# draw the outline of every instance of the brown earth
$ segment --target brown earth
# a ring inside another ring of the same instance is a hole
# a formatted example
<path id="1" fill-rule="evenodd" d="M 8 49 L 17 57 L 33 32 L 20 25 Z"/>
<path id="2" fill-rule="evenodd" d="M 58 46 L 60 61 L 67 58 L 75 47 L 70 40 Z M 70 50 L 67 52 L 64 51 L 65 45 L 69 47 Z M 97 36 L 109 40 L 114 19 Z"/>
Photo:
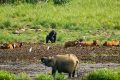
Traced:
<path id="1" fill-rule="evenodd" d="M 103 63 L 109 62 L 120 63 L 120 47 L 101 47 L 103 46 L 99 47 L 72 47 L 65 49 L 64 49 L 62 45 L 52 45 L 36 44 L 23 44 L 25 45 L 21 48 L 9 49 L 0 49 L 0 63 L 12 62 L 16 62 L 23 61 L 31 63 L 37 62 L 41 57 L 46 56 L 52 56 L 57 54 L 61 54 L 72 53 L 76 55 L 77 55 L 77 56 L 80 60 L 80 61 L 84 62 L 88 62 Z M 32 46 L 32 52 L 29 52 L 29 50 Z M 49 50 L 47 50 L 48 46 L 50 47 Z"/>
<path id="2" fill-rule="evenodd" d="M 52 56 L 57 54 L 61 54 L 72 53 L 76 55 L 79 59 L 81 63 L 81 66 L 79 70 L 79 75 L 83 75 L 82 74 L 90 71 L 94 69 L 103 68 L 107 67 L 108 68 L 119 68 L 120 70 L 120 64 L 119 66 L 120 60 L 120 47 L 102 47 L 104 46 L 98 47 L 72 47 L 65 49 L 64 49 L 62 45 L 56 44 L 51 44 L 53 45 L 47 44 L 49 45 L 42 44 L 25 44 L 24 42 L 24 46 L 22 48 L 10 49 L 0 49 L 0 69 L 3 70 L 7 70 L 17 74 L 18 73 L 23 72 L 23 71 L 33 76 L 33 74 L 40 73 L 50 72 L 52 70 L 49 68 L 45 68 L 44 65 L 40 64 L 39 59 L 44 56 Z M 29 50 L 32 46 L 32 52 L 29 52 Z M 49 49 L 47 51 L 48 45 L 49 47 Z"/>

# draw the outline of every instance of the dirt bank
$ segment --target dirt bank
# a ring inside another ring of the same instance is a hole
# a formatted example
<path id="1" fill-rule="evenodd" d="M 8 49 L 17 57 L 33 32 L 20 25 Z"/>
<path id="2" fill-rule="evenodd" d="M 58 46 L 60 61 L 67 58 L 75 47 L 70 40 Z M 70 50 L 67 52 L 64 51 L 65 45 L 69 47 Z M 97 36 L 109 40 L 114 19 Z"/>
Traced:
<path id="1" fill-rule="evenodd" d="M 77 55 L 77 56 L 80 60 L 80 61 L 89 63 L 87 62 L 103 63 L 111 62 L 116 63 L 120 63 L 120 47 L 73 47 L 66 49 L 64 49 L 62 45 L 52 45 L 36 44 L 23 44 L 25 45 L 21 48 L 11 49 L 12 50 L 8 49 L 0 49 L 0 63 L 15 62 L 23 61 L 31 63 L 34 63 L 42 57 L 45 56 L 52 56 L 57 54 L 61 54 L 72 53 L 76 55 Z M 29 50 L 32 46 L 32 52 L 29 52 Z M 47 50 L 48 48 L 49 45 L 49 50 Z"/>

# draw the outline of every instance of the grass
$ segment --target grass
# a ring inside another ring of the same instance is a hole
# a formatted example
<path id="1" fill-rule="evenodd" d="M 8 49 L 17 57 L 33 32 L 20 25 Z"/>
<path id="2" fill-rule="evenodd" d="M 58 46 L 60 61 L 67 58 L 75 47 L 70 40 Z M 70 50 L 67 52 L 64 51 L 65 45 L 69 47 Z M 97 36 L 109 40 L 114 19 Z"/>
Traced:
<path id="1" fill-rule="evenodd" d="M 17 80 L 32 80 L 28 75 L 27 73 L 23 72 L 19 74 L 18 73 Z"/>
<path id="2" fill-rule="evenodd" d="M 48 31 L 52 28 L 54 28 L 57 30 L 58 34 L 58 40 L 57 38 L 58 43 L 63 43 L 64 41 L 77 39 L 82 38 L 85 36 L 86 38 L 86 40 L 90 40 L 97 39 L 101 41 L 116 39 L 120 39 L 119 34 L 120 36 L 120 9 L 119 11 L 120 5 L 120 1 L 118 0 L 93 0 L 73 0 L 68 3 L 63 5 L 54 5 L 54 3 L 50 1 L 51 2 L 46 3 L 42 2 L 43 3 L 31 4 L 26 3 L 16 4 L 8 4 L 0 5 L 0 29 L 6 31 L 8 31 L 10 36 L 6 38 L 8 38 L 8 39 L 1 37 L 3 33 L 4 32 L 0 32 L 2 33 L 0 37 L 0 42 L 3 42 L 16 41 L 17 38 L 17 41 L 32 42 L 40 42 L 40 41 L 44 42 L 45 38 L 45 35 L 48 33 L 44 31 Z M 29 28 L 27 29 L 34 28 L 41 28 L 43 31 L 36 34 L 35 32 L 31 32 L 31 34 L 24 33 L 20 36 L 17 36 L 11 33 L 11 31 L 12 31 L 20 28 Z"/>
<path id="3" fill-rule="evenodd" d="M 0 73 L 0 80 L 16 80 L 16 76 L 13 74 L 9 72 L 1 70 Z"/>
<path id="4" fill-rule="evenodd" d="M 96 70 L 92 72 L 91 71 L 88 75 L 87 73 L 87 77 L 86 75 L 82 80 L 120 80 L 120 74 L 119 76 L 120 72 L 119 70 L 117 71 L 118 70 L 105 69 L 98 69 L 100 70 Z"/>
<path id="5" fill-rule="evenodd" d="M 24 72 L 20 73 L 17 75 L 14 74 L 7 71 L 1 70 L 0 71 L 0 80 L 32 80 L 32 79 L 28 74 Z M 53 75 L 43 74 L 38 74 L 35 76 L 35 80 L 68 80 L 65 76 L 65 75 L 57 73 L 55 77 L 51 76 Z"/>
<path id="6" fill-rule="evenodd" d="M 47 74 L 38 74 L 36 80 L 52 80 L 55 79 L 51 76 Z"/>
<path id="7" fill-rule="evenodd" d="M 95 70 L 89 73 L 86 74 L 88 75 L 86 75 L 81 79 L 84 80 L 120 80 L 120 70 L 114 70 L 103 68 L 105 69 L 101 69 Z M 29 75 L 24 72 L 21 73 L 17 75 L 10 73 L 11 72 L 1 70 L 0 73 L 0 80 L 33 80 L 28 76 Z M 44 74 L 38 74 L 35 76 L 35 80 L 68 80 L 68 79 L 65 75 L 57 73 L 54 78 L 52 75 Z"/>
<path id="8" fill-rule="evenodd" d="M 44 74 L 39 74 L 36 76 L 36 80 L 68 80 L 66 76 L 65 78 L 65 75 L 57 73 L 54 78 L 52 75 Z"/>

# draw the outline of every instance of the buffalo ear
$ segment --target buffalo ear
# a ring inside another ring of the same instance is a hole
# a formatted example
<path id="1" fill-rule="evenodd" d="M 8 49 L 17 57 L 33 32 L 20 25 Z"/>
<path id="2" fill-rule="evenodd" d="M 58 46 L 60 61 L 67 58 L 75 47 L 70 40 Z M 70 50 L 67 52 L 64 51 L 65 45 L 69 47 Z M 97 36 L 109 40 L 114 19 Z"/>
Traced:
<path id="1" fill-rule="evenodd" d="M 44 62 L 45 58 L 43 56 L 41 59 L 41 62 Z"/>
<path id="2" fill-rule="evenodd" d="M 50 60 L 53 59 L 53 56 L 51 56 L 47 58 Z"/>
<path id="3" fill-rule="evenodd" d="M 54 66 L 56 61 L 55 60 L 53 56 L 52 57 L 48 57 L 50 58 L 48 59 L 52 66 Z"/>

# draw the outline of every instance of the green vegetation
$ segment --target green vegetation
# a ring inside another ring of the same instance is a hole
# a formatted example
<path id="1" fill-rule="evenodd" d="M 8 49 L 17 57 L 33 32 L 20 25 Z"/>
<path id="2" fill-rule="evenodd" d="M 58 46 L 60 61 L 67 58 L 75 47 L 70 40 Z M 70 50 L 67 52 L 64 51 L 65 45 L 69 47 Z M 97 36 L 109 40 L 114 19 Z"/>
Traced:
<path id="1" fill-rule="evenodd" d="M 63 4 L 69 2 L 71 0 L 53 0 L 54 4 Z"/>
<path id="2" fill-rule="evenodd" d="M 29 3 L 34 4 L 40 1 L 47 1 L 45 0 L 1 0 L 0 3 L 3 4 L 7 4 L 5 3 L 10 4 L 14 4 L 25 3 Z"/>
<path id="3" fill-rule="evenodd" d="M 36 78 L 36 80 L 52 80 L 55 79 L 51 76 L 47 74 L 38 74 Z"/>
<path id="4" fill-rule="evenodd" d="M 55 76 L 54 80 L 68 80 L 67 77 L 66 78 L 64 74 L 59 74 L 58 72 Z"/>
<path id="5" fill-rule="evenodd" d="M 33 80 L 24 72 L 20 73 L 17 77 L 17 80 Z"/>
<path id="6" fill-rule="evenodd" d="M 84 80 L 120 80 L 120 71 L 113 70 L 107 69 L 98 69 L 100 70 L 96 70 L 92 72 L 91 72 L 86 76 L 82 79 Z"/>
<path id="7" fill-rule="evenodd" d="M 1 70 L 0 73 L 0 80 L 16 80 L 16 76 L 13 74 L 9 72 Z"/>
<path id="8" fill-rule="evenodd" d="M 6 4 L 0 5 L 0 42 L 22 41 L 25 42 L 44 42 L 45 38 L 46 35 L 51 28 L 55 28 L 58 33 L 58 37 L 57 39 L 58 43 L 63 43 L 64 41 L 73 40 L 86 37 L 85 38 L 86 40 L 90 40 L 97 39 L 103 42 L 106 40 L 119 39 L 120 39 L 120 9 L 119 11 L 120 5 L 120 1 L 118 0 L 70 0 L 70 2 L 63 5 L 55 5 L 53 1 L 54 0 L 50 0 L 46 3 L 47 2 L 41 2 L 34 4 L 25 3 L 11 4 Z M 19 35 L 18 35 L 11 33 L 17 29 L 23 29 L 21 28 L 26 28 L 27 30 L 23 33 Z M 42 29 L 41 33 L 40 31 L 36 33 L 35 31 L 29 31 L 29 29 L 37 29 L 35 28 L 40 29 L 38 28 Z M 5 36 L 4 32 L 8 34 Z M 54 1 L 58 1 L 60 0 L 56 0 Z M 32 1 L 34 0 L 30 0 Z"/>
<path id="9" fill-rule="evenodd" d="M 33 80 L 28 76 L 29 75 L 24 72 L 21 73 L 17 75 L 10 73 L 11 72 L 1 70 L 0 73 L 0 80 Z M 68 80 L 65 76 L 65 75 L 57 73 L 55 77 L 51 76 L 53 75 L 43 74 L 38 74 L 35 76 L 35 80 Z"/>
<path id="10" fill-rule="evenodd" d="M 120 80 L 120 70 L 116 70 L 106 69 L 100 69 L 96 70 L 92 72 L 89 73 L 82 78 L 82 80 Z M 1 70 L 0 73 L 0 80 L 33 80 L 25 73 L 24 72 L 17 75 L 15 75 L 9 72 Z M 52 75 L 44 74 L 38 74 L 35 76 L 35 80 L 68 80 L 67 76 L 66 78 L 65 75 L 57 73 L 54 78 Z"/>
<path id="11" fill-rule="evenodd" d="M 65 75 L 57 73 L 54 78 L 52 75 L 44 74 L 39 74 L 36 76 L 36 80 L 68 80 L 65 76 Z"/>

